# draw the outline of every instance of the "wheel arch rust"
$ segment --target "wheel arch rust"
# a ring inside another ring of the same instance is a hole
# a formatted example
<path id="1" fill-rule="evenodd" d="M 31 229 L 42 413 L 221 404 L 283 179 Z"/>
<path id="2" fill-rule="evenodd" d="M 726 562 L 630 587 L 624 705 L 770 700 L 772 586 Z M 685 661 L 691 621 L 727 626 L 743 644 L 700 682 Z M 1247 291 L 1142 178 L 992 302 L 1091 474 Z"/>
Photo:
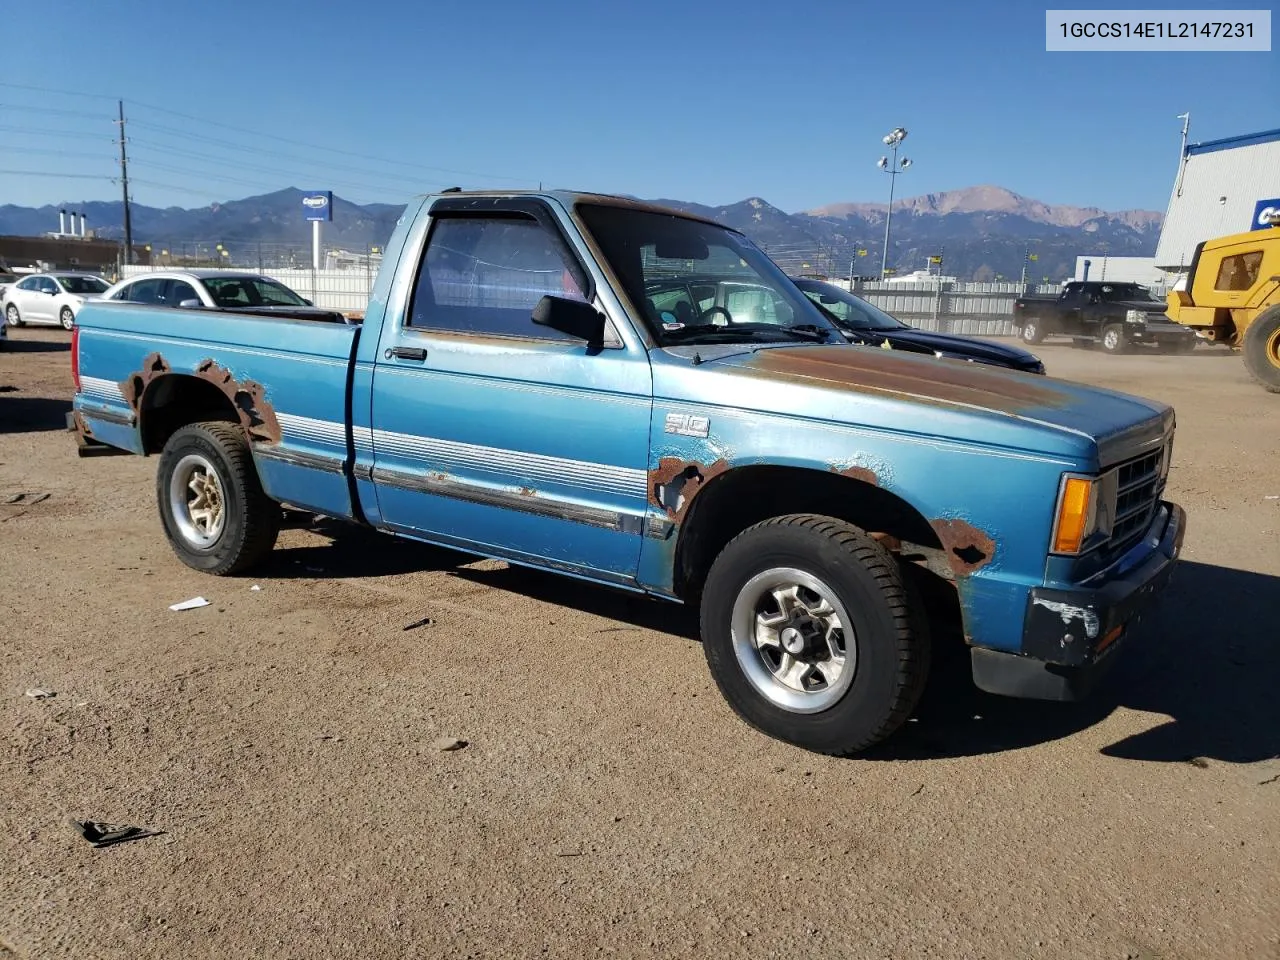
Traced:
<path id="1" fill-rule="evenodd" d="M 229 370 L 211 358 L 200 361 L 191 372 L 174 368 L 158 351 L 145 356 L 140 368 L 119 383 L 122 394 L 137 418 L 141 446 L 144 453 L 158 452 L 173 432 L 186 424 L 204 419 L 222 419 L 239 423 L 248 442 L 279 443 L 282 432 L 272 404 L 267 400 L 265 387 L 253 380 L 237 380 Z"/>

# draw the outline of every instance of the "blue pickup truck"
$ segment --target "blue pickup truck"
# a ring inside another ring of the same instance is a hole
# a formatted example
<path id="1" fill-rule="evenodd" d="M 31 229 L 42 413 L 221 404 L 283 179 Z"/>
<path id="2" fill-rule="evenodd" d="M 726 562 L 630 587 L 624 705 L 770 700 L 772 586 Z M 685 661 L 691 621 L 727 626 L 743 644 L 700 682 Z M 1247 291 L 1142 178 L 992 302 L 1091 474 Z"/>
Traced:
<path id="1" fill-rule="evenodd" d="M 124 303 L 87 302 L 74 329 L 72 427 L 81 443 L 158 456 L 157 499 L 165 534 L 182 562 L 217 576 L 247 571 L 273 549 L 285 504 L 411 538 L 696 606 L 708 665 L 724 697 L 744 720 L 770 735 L 819 752 L 850 755 L 890 735 L 915 707 L 931 663 L 925 583 L 953 591 L 978 688 L 1011 696 L 1066 700 L 1083 696 L 1113 661 L 1137 615 L 1167 583 L 1184 539 L 1185 513 L 1163 498 L 1174 431 L 1173 409 L 1151 401 L 1031 374 L 848 344 L 820 310 L 746 236 L 709 220 L 614 196 L 456 191 L 415 199 L 397 223 L 362 323 L 349 325 Z M 690 302 L 679 310 L 648 295 L 654 288 L 685 286 Z"/>

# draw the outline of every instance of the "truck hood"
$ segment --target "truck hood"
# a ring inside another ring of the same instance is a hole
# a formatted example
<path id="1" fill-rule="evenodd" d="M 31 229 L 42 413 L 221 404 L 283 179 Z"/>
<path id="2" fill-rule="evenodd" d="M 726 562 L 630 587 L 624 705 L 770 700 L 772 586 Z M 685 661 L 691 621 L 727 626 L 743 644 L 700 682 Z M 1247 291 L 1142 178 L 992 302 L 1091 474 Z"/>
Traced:
<path id="1" fill-rule="evenodd" d="M 940 437 L 1081 455 L 1086 446 L 1104 468 L 1160 442 L 1173 427 L 1174 411 L 1164 403 L 1068 381 L 981 364 L 968 364 L 901 352 L 848 345 L 744 347 L 735 345 L 669 348 L 666 353 L 700 360 L 695 369 L 734 381 L 750 380 L 742 394 L 742 406 L 788 415 L 842 421 L 855 425 L 935 433 Z M 717 388 L 708 380 L 706 388 L 717 394 Z M 709 402 L 726 402 L 713 394 Z"/>

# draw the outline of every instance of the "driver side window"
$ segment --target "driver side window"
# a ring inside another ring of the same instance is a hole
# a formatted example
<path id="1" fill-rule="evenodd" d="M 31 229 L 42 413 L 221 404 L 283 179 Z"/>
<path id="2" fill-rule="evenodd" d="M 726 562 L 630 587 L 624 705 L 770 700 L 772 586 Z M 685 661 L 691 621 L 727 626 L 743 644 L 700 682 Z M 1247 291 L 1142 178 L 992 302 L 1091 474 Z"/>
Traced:
<path id="1" fill-rule="evenodd" d="M 544 295 L 583 300 L 587 280 L 582 268 L 554 233 L 534 219 L 514 216 L 440 218 L 432 227 L 424 259 L 420 267 L 407 324 L 413 328 L 530 339 L 575 339 L 567 334 L 532 323 L 531 312 Z"/>

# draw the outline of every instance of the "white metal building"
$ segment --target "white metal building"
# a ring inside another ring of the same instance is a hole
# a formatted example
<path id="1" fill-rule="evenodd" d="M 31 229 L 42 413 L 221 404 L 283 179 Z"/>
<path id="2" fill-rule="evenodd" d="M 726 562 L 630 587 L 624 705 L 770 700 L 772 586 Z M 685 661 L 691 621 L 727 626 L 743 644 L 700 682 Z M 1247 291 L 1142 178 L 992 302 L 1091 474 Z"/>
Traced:
<path id="1" fill-rule="evenodd" d="M 1271 206 L 1280 207 L 1280 129 L 1185 145 L 1155 256 L 1155 267 L 1179 275 L 1187 270 L 1198 243 L 1219 236 L 1268 227 L 1258 222 L 1259 212 Z"/>

